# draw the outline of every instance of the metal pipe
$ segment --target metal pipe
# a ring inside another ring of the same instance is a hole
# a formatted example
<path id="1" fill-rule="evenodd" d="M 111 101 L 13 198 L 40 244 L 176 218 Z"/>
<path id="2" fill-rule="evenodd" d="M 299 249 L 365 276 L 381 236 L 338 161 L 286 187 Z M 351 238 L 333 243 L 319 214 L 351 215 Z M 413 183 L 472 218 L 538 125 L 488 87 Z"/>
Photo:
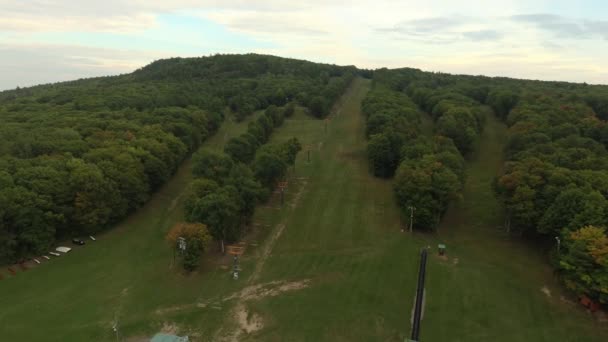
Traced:
<path id="1" fill-rule="evenodd" d="M 422 313 L 422 309 L 424 294 L 425 274 L 426 268 L 427 252 L 426 248 L 421 251 L 420 267 L 419 268 L 418 283 L 415 306 L 413 321 L 411 339 L 414 341 L 419 341 L 420 326 L 420 322 Z"/>

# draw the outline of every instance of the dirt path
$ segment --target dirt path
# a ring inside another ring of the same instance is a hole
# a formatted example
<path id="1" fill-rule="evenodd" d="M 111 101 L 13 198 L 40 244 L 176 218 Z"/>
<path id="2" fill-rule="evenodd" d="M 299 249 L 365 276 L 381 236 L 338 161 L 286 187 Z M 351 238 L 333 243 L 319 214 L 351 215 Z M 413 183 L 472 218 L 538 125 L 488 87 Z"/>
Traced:
<path id="1" fill-rule="evenodd" d="M 287 283 L 275 282 L 267 284 L 262 284 L 254 285 L 258 280 L 266 262 L 270 256 L 275 245 L 286 227 L 286 219 L 289 215 L 285 215 L 285 218 L 277 225 L 259 253 L 252 273 L 246 282 L 246 287 L 240 292 L 223 300 L 236 299 L 236 303 L 228 315 L 228 317 L 233 317 L 237 323 L 237 327 L 227 327 L 224 324 L 213 336 L 213 341 L 221 341 L 238 342 L 243 334 L 248 334 L 259 330 L 263 328 L 263 320 L 257 315 L 248 311 L 246 305 L 246 301 L 258 299 L 276 295 L 287 291 L 296 290 L 308 286 L 308 280 L 304 281 L 292 283 Z M 297 202 L 307 183 L 303 181 L 299 190 L 296 194 L 292 203 L 287 208 L 292 211 L 297 205 Z"/>

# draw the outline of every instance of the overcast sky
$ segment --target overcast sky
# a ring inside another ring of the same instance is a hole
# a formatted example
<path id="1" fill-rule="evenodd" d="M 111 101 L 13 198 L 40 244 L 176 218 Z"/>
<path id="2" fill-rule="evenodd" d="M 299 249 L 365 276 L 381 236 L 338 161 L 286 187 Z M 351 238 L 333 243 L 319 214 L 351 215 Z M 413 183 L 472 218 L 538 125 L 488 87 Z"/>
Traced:
<path id="1" fill-rule="evenodd" d="M 0 0 L 0 90 L 85 77 L 126 73 L 157 59 L 175 56 L 199 56 L 217 53 L 237 53 L 254 52 L 369 68 L 384 67 L 414 67 L 432 71 L 608 84 L 608 1 L 527 0 L 523 1 L 409 1 L 387 0 L 362 1 L 320 0 L 311 1 L 247 0 L 95 0 Z"/>

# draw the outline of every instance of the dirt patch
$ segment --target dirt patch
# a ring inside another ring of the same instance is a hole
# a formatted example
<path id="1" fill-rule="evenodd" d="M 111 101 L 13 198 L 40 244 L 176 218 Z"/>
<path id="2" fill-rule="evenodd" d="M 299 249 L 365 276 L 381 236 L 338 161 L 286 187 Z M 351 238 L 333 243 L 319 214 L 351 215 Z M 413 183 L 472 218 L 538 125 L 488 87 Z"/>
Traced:
<path id="1" fill-rule="evenodd" d="M 222 302 L 234 299 L 239 299 L 245 301 L 262 299 L 268 297 L 273 297 L 286 292 L 298 290 L 308 287 L 310 284 L 310 279 L 292 282 L 274 281 L 262 284 L 258 284 L 246 287 L 240 291 L 222 299 Z"/>
<path id="2" fill-rule="evenodd" d="M 250 313 L 247 309 L 244 304 L 240 303 L 234 308 L 234 319 L 237 323 L 238 327 L 233 331 L 229 334 L 221 337 L 215 336 L 213 341 L 230 342 L 238 342 L 242 340 L 242 334 L 249 334 L 260 330 L 264 327 L 262 318 L 258 315 L 254 313 Z"/>
<path id="3" fill-rule="evenodd" d="M 164 322 L 162 327 L 160 331 L 161 333 L 175 335 L 178 333 L 179 329 L 179 328 L 175 323 L 169 322 Z"/>
<path id="4" fill-rule="evenodd" d="M 450 259 L 445 255 L 437 255 L 437 258 L 443 261 L 447 262 Z"/>
<path id="5" fill-rule="evenodd" d="M 175 312 L 177 312 L 189 309 L 195 306 L 193 305 L 195 304 L 186 304 L 184 305 L 174 306 L 166 308 L 157 309 L 155 312 L 156 315 L 163 315 Z"/>
<path id="6" fill-rule="evenodd" d="M 236 342 L 240 341 L 243 334 L 249 334 L 261 330 L 264 326 L 262 318 L 257 314 L 249 312 L 245 306 L 246 301 L 259 300 L 264 298 L 277 296 L 285 292 L 299 290 L 309 286 L 310 280 L 301 280 L 303 281 L 289 282 L 274 281 L 268 283 L 249 286 L 239 292 L 225 298 L 222 301 L 234 299 L 239 299 L 233 310 L 233 315 L 238 324 L 237 328 L 226 335 L 222 336 L 222 330 L 218 331 L 215 336 L 214 340 Z"/>
<path id="7" fill-rule="evenodd" d="M 245 301 L 250 300 L 257 300 L 268 297 L 273 297 L 286 292 L 299 290 L 308 287 L 310 282 L 309 280 L 301 280 L 303 281 L 291 282 L 287 283 L 281 282 L 272 282 L 260 285 L 251 286 L 246 288 L 242 290 L 239 297 Z"/>
<path id="8" fill-rule="evenodd" d="M 576 305 L 577 304 L 576 302 L 566 298 L 564 296 L 560 296 L 560 301 L 564 303 L 572 305 Z"/>
<path id="9" fill-rule="evenodd" d="M 543 292 L 547 297 L 551 297 L 552 296 L 551 293 L 550 289 L 546 286 L 544 286 L 541 288 L 541 292 Z"/>
<path id="10" fill-rule="evenodd" d="M 237 307 L 235 317 L 242 331 L 248 334 L 263 329 L 263 322 L 260 316 L 254 313 L 250 314 L 247 310 L 242 304 Z"/>
<path id="11" fill-rule="evenodd" d="M 164 308 L 156 309 L 155 314 L 160 316 L 177 312 L 194 309 L 202 309 L 209 308 L 218 310 L 222 310 L 222 303 L 232 300 L 237 299 L 241 302 L 253 300 L 259 300 L 264 298 L 277 296 L 286 292 L 304 289 L 310 285 L 310 279 L 306 279 L 304 280 L 291 282 L 277 281 L 262 284 L 258 284 L 246 287 L 240 291 L 223 298 L 204 302 L 191 303 Z"/>
<path id="12" fill-rule="evenodd" d="M 295 208 L 301 197 L 307 184 L 307 181 L 305 180 L 301 182 L 301 183 L 299 191 L 295 194 L 290 204 L 291 208 Z"/>

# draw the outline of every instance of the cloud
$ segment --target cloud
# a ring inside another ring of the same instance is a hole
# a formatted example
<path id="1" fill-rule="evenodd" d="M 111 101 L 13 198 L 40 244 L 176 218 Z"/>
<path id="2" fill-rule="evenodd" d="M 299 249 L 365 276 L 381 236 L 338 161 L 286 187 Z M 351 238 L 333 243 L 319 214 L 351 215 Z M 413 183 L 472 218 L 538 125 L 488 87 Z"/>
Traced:
<path id="1" fill-rule="evenodd" d="M 451 16 L 449 17 L 433 17 L 403 21 L 391 27 L 379 28 L 376 31 L 383 34 L 392 34 L 395 38 L 403 40 L 409 40 L 433 44 L 444 44 L 455 43 L 461 41 L 486 42 L 499 41 L 505 34 L 495 29 L 483 18 L 459 16 Z"/>
<path id="2" fill-rule="evenodd" d="M 41 16 L 25 17 L 11 16 L 0 21 L 0 31 L 29 32 L 67 32 L 71 31 L 125 33 L 138 32 L 152 27 L 156 25 L 156 21 L 154 16 L 150 14 L 136 14 L 132 16 L 121 16 L 92 18 L 80 16 L 74 16 L 59 18 Z"/>
<path id="3" fill-rule="evenodd" d="M 569 18 L 557 15 L 540 13 L 542 14 L 535 14 L 515 15 L 510 17 L 513 21 L 526 24 L 532 25 L 540 29 L 548 32 L 559 38 L 586 39 L 597 37 L 608 39 L 608 21 L 604 20 L 589 20 Z"/>
<path id="4" fill-rule="evenodd" d="M 473 41 L 495 41 L 499 40 L 503 37 L 503 33 L 497 31 L 495 30 L 488 29 L 484 30 L 474 31 L 463 32 L 462 34 L 464 37 Z"/>
<path id="5" fill-rule="evenodd" d="M 19 45 L 0 44 L 0 55 L 2 55 L 2 63 L 0 63 L 0 72 L 3 76 L 0 80 L 0 90 L 46 83 L 71 80 L 81 78 L 103 76 L 114 74 L 131 72 L 136 69 L 157 59 L 170 56 L 168 53 L 149 51 L 135 51 L 94 48 L 70 45 L 29 45 L 25 44 Z"/>
<path id="6" fill-rule="evenodd" d="M 434 17 L 430 18 L 418 19 L 403 21 L 392 28 L 380 29 L 387 32 L 392 32 L 404 34 L 413 34 L 418 35 L 439 32 L 443 32 L 449 29 L 462 25 L 465 21 L 463 18 L 451 17 Z"/>
<path id="7" fill-rule="evenodd" d="M 276 20 L 283 18 L 285 13 L 305 12 L 316 11 L 320 12 L 328 6 L 341 6 L 349 4 L 343 0 L 315 0 L 303 2 L 287 2 L 280 0 L 170 0 L 106 0 L 102 1 L 72 0 L 49 1 L 41 0 L 16 1 L 12 0 L 0 0 L 0 12 L 2 16 L 0 23 L 0 31 L 23 32 L 37 31 L 42 32 L 56 31 L 67 32 L 72 31 L 126 33 L 138 32 L 153 27 L 156 23 L 155 19 L 161 14 L 178 13 L 188 15 L 193 12 L 208 11 L 224 11 L 234 13 L 238 13 L 244 17 L 254 13 L 268 17 L 274 16 Z M 261 21 L 256 21 L 260 30 L 280 32 L 284 29 Z M 323 32 L 314 30 L 307 31 L 307 26 L 314 26 L 314 19 L 300 26 L 300 31 L 318 34 Z M 248 25 L 243 21 L 234 27 Z"/>
<path id="8" fill-rule="evenodd" d="M 513 0 L 494 3 L 490 6 L 479 6 L 479 0 L 448 2 L 441 0 L 409 1 L 385 0 L 319 0 L 286 2 L 282 0 L 32 0 L 26 1 L 0 0 L 0 54 L 2 58 L 0 88 L 85 77 L 129 72 L 157 58 L 180 55 L 185 56 L 226 52 L 256 52 L 340 64 L 353 64 L 363 67 L 398 67 L 409 66 L 438 71 L 526 77 L 586 81 L 608 80 L 604 65 L 608 57 L 608 47 L 603 39 L 608 39 L 608 21 L 602 19 L 600 9 L 593 13 L 584 5 L 585 11 L 576 12 L 574 4 L 561 8 L 548 1 Z M 550 9 L 554 14 L 544 13 Z"/>
<path id="9" fill-rule="evenodd" d="M 417 19 L 402 21 L 391 27 L 378 28 L 377 31 L 407 36 L 420 36 L 447 32 L 456 27 L 463 25 L 466 21 L 462 18 L 454 17 L 433 17 L 429 18 Z"/>
<path id="10" fill-rule="evenodd" d="M 296 38 L 300 36 L 314 37 L 329 34 L 328 29 L 328 25 L 322 14 L 316 16 L 305 13 L 291 12 L 285 12 L 280 15 L 262 11 L 213 11 L 200 14 L 204 19 L 210 19 L 223 25 L 230 29 L 241 32 L 252 34 L 258 34 L 274 36 L 288 35 L 292 38 Z"/>

